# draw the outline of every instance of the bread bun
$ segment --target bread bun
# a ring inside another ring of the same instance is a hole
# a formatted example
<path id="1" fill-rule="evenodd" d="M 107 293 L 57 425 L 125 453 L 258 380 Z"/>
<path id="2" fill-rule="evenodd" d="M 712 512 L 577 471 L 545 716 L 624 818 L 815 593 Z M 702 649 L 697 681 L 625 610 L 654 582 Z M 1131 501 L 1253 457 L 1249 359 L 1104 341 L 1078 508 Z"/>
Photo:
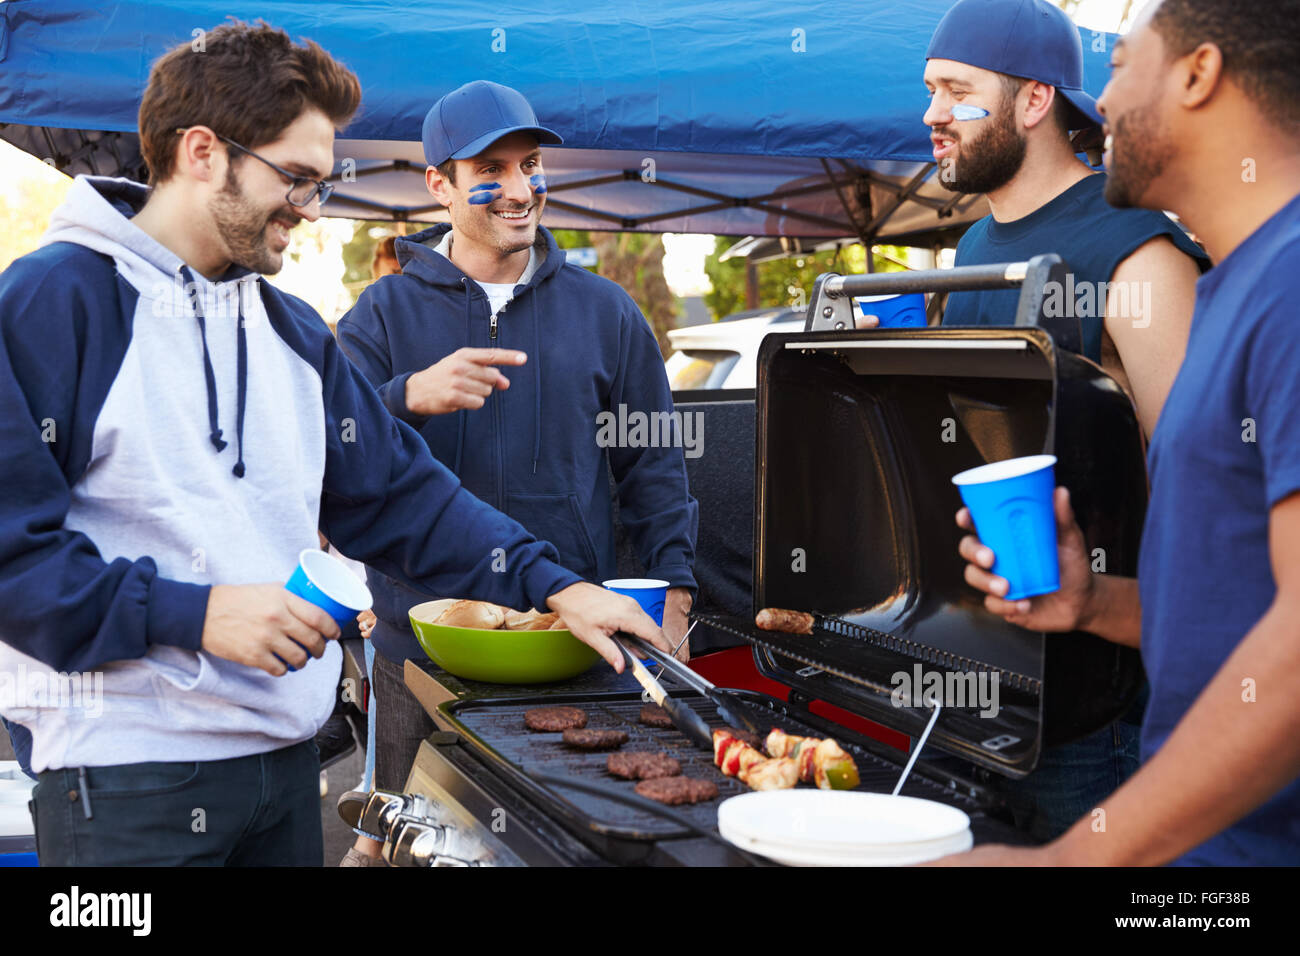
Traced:
<path id="1" fill-rule="evenodd" d="M 554 626 L 560 623 L 558 614 L 553 612 L 540 615 L 531 621 L 523 630 L 537 630 L 558 629 Z"/>
<path id="2" fill-rule="evenodd" d="M 567 630 L 568 627 L 563 620 L 557 616 L 556 619 L 548 628 L 550 630 Z"/>
<path id="3" fill-rule="evenodd" d="M 408 613 L 412 618 L 425 623 L 437 623 L 442 614 L 453 604 L 457 603 L 457 599 L 441 599 L 422 603 L 410 608 Z"/>
<path id="4" fill-rule="evenodd" d="M 453 603 L 434 623 L 439 625 L 481 629 L 499 629 L 505 621 L 506 609 L 492 603 L 467 600 L 460 600 Z"/>
<path id="5" fill-rule="evenodd" d="M 542 612 L 534 608 L 523 612 L 510 609 L 506 611 L 504 626 L 505 630 L 521 630 L 530 629 L 531 623 L 543 616 Z"/>

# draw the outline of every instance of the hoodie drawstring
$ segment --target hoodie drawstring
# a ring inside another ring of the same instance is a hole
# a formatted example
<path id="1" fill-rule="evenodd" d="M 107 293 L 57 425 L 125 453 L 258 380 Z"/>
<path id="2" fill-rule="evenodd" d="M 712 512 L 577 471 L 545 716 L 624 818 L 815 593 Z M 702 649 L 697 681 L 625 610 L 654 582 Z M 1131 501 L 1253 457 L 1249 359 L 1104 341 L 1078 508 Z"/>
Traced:
<path id="1" fill-rule="evenodd" d="M 244 311 L 243 306 L 243 289 L 242 284 L 237 291 L 238 303 L 237 350 L 237 461 L 231 472 L 238 478 L 244 477 L 245 471 L 242 449 L 242 439 L 244 427 L 247 387 L 247 348 Z M 261 280 L 253 280 L 253 285 L 256 289 L 256 282 Z"/>
<path id="2" fill-rule="evenodd" d="M 219 454 L 228 444 L 222 437 L 222 431 L 218 426 L 218 408 L 215 377 L 206 338 L 206 320 L 202 302 L 202 292 L 188 266 L 182 263 L 180 270 L 186 283 L 187 294 L 193 305 L 202 343 L 209 425 L 210 431 L 209 440 Z M 242 436 L 247 380 L 247 349 L 241 296 L 239 306 L 239 316 L 237 338 L 238 359 L 237 376 L 237 425 L 238 459 L 233 471 L 236 477 L 243 478 L 245 470 L 242 455 Z"/>

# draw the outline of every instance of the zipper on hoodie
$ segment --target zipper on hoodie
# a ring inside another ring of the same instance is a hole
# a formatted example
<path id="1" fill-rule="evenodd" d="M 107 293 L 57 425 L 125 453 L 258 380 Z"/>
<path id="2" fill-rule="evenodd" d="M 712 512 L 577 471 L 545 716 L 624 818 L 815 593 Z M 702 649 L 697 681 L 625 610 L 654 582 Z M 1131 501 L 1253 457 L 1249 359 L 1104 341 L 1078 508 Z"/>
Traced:
<path id="1" fill-rule="evenodd" d="M 502 403 L 502 392 L 495 388 L 492 395 L 496 428 L 497 476 L 497 486 L 499 505 L 501 511 L 508 514 L 505 492 L 504 472 L 505 468 L 504 431 Z M 498 320 L 498 313 L 493 313 L 490 318 L 489 334 L 494 343 L 497 338 Z"/>

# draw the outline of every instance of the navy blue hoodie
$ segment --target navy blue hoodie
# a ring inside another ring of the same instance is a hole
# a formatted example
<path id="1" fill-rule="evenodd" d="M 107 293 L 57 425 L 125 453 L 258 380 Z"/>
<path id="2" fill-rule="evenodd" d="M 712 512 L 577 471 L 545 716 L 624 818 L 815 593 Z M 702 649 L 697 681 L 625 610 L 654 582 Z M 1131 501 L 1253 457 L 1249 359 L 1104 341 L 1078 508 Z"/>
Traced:
<path id="1" fill-rule="evenodd" d="M 699 507 L 688 491 L 682 447 L 602 447 L 598 440 L 599 413 L 671 412 L 673 400 L 656 339 L 634 301 L 615 283 L 568 263 L 548 231 L 539 227 L 536 252 L 545 259 L 499 315 L 493 339 L 489 300 L 482 288 L 433 247 L 452 226 L 443 223 L 395 242 L 402 274 L 385 277 L 368 287 L 338 326 L 339 344 L 375 386 L 391 414 L 417 428 L 433 453 L 459 477 L 464 487 L 558 549 L 561 564 L 595 583 L 618 574 L 607 468 L 618 484 L 620 517 L 650 577 L 691 589 Z M 510 389 L 495 391 L 482 409 L 435 416 L 416 416 L 405 407 L 406 379 L 462 347 L 522 349 L 529 356 L 525 366 L 501 368 L 510 381 Z M 376 646 L 394 661 L 421 654 L 406 624 L 406 609 L 431 597 L 460 597 L 421 593 L 370 567 L 368 581 L 375 598 L 375 614 L 391 628 L 376 628 Z"/>

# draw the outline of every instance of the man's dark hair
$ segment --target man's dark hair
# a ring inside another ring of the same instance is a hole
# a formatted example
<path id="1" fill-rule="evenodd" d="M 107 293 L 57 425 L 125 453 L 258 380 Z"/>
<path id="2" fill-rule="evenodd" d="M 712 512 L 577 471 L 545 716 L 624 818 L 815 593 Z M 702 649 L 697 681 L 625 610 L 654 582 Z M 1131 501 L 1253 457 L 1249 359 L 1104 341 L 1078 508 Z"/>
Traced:
<path id="1" fill-rule="evenodd" d="M 395 236 L 390 235 L 384 237 L 376 244 L 371 264 L 372 278 L 377 279 L 381 276 L 381 266 L 384 260 L 397 261 L 395 246 Z"/>
<path id="2" fill-rule="evenodd" d="M 1073 118 L 1070 105 L 1058 90 L 1055 95 L 1053 103 L 1052 120 L 1062 136 L 1068 137 Z M 1009 103 L 1013 102 L 1024 85 L 1028 80 L 1006 74 L 999 73 L 1003 91 L 1004 102 Z"/>
<path id="3" fill-rule="evenodd" d="M 1239 0 L 1163 0 L 1151 19 L 1152 28 L 1160 34 L 1171 58 L 1187 55 L 1204 43 L 1214 44 L 1222 54 L 1224 75 L 1232 80 L 1266 117 L 1287 132 L 1300 131 L 1300 0 L 1269 0 L 1263 3 L 1246 3 Z"/>
<path id="4" fill-rule="evenodd" d="M 296 46 L 286 33 L 259 20 L 254 25 L 236 21 L 217 27 L 194 42 L 175 47 L 154 63 L 140 109 L 138 121 L 142 151 L 153 185 L 167 180 L 174 172 L 177 140 L 176 129 L 202 124 L 252 150 L 276 139 L 308 106 L 324 113 L 339 131 L 346 126 L 360 104 L 361 92 L 358 77 L 311 40 Z M 226 147 L 232 159 L 239 154 Z"/>
<path id="5" fill-rule="evenodd" d="M 449 158 L 435 168 L 451 185 L 455 185 L 455 169 L 456 159 Z"/>

